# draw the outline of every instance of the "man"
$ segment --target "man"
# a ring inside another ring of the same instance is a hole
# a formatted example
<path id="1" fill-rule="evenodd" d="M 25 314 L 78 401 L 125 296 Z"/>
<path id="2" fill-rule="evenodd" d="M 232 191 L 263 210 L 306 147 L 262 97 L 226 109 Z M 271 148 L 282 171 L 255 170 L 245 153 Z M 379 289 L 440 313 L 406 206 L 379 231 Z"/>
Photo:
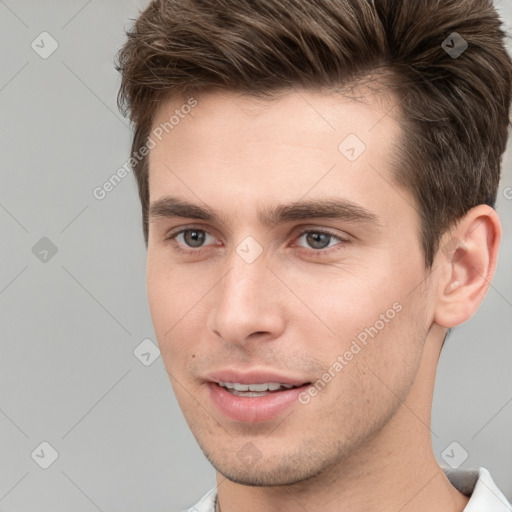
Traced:
<path id="1" fill-rule="evenodd" d="M 153 1 L 135 22 L 116 64 L 123 75 L 119 101 L 135 125 L 131 159 L 139 187 L 147 251 L 147 286 L 152 319 L 164 362 L 181 409 L 202 450 L 217 471 L 217 485 L 191 510 L 232 512 L 251 511 L 503 511 L 512 509 L 485 469 L 451 471 L 438 465 L 431 446 L 430 415 L 437 362 L 447 331 L 469 319 L 481 304 L 495 270 L 501 231 L 494 205 L 508 132 L 512 65 L 503 45 L 504 33 L 490 0 L 192 0 Z"/>

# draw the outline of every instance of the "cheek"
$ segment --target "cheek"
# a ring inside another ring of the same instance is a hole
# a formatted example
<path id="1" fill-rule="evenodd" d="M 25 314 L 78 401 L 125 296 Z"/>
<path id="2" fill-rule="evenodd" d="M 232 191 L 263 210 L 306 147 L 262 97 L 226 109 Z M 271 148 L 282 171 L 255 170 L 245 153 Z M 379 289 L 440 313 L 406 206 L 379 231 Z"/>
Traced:
<path id="1" fill-rule="evenodd" d="M 291 288 L 296 297 L 289 294 L 289 301 L 295 305 L 295 321 L 303 324 L 312 322 L 322 331 L 322 335 L 333 340 L 351 338 L 378 322 L 382 330 L 380 315 L 392 308 L 394 302 L 400 301 L 403 295 L 399 279 L 391 279 L 389 269 L 381 269 L 379 275 L 366 269 L 367 263 L 346 262 L 342 265 L 309 266 L 302 268 L 282 268 L 280 273 L 284 281 L 292 284 Z M 394 318 L 396 311 L 391 310 L 388 316 Z"/>
<path id="2" fill-rule="evenodd" d="M 199 321 L 195 318 L 195 310 L 189 303 L 195 304 L 197 300 L 190 299 L 180 290 L 181 284 L 175 280 L 173 275 L 163 272 L 154 272 L 152 268 L 148 274 L 147 287 L 151 316 L 162 359 L 176 398 L 183 411 L 193 411 L 196 405 L 195 401 L 190 397 L 194 392 L 191 382 L 187 378 L 187 369 L 194 360 L 198 351 L 194 348 L 198 335 L 197 327 Z"/>
<path id="3" fill-rule="evenodd" d="M 212 286 L 207 279 L 199 279 L 192 268 L 182 268 L 173 270 L 161 257 L 148 255 L 146 279 L 149 307 L 155 332 L 165 365 L 169 370 L 171 366 L 176 369 L 182 367 L 191 356 L 206 324 L 205 297 Z"/>
<path id="4" fill-rule="evenodd" d="M 329 274 L 323 271 L 312 278 L 311 273 L 295 273 L 293 280 L 295 293 L 303 298 L 308 307 L 295 315 L 295 321 L 300 331 L 310 333 L 307 350 L 321 362 L 325 369 L 341 376 L 335 379 L 339 384 L 333 387 L 346 390 L 355 386 L 363 386 L 353 392 L 365 394 L 364 389 L 368 388 L 368 399 L 374 402 L 370 396 L 371 392 L 379 394 L 388 392 L 379 377 L 394 390 L 409 385 L 417 366 L 428 327 L 425 311 L 425 292 L 419 289 L 411 293 L 417 285 L 421 274 L 420 269 L 398 269 L 391 266 L 384 268 L 376 266 L 374 271 L 348 270 L 336 268 Z M 317 327 L 316 334 L 311 328 L 313 324 Z M 340 400 L 345 401 L 346 397 L 339 396 Z"/>
<path id="5" fill-rule="evenodd" d="M 317 397 L 311 400 L 311 407 L 317 411 L 329 410 L 329 418 L 325 421 L 331 423 L 341 438 L 356 443 L 359 436 L 378 428 L 388 419 L 407 396 L 413 384 L 421 358 L 422 341 L 417 329 L 410 321 L 411 311 L 408 304 L 402 304 L 402 309 L 389 314 L 388 323 L 380 319 L 376 321 L 366 313 L 369 326 L 362 329 L 347 327 L 347 332 L 340 336 L 335 346 L 334 342 L 329 348 L 323 347 L 324 374 L 319 376 L 321 380 L 330 379 L 324 390 L 319 392 Z M 360 323 L 364 321 L 360 313 Z M 388 310 L 384 309 L 384 316 Z"/>
<path id="6" fill-rule="evenodd" d="M 157 258 L 148 256 L 147 272 L 146 277 L 148 300 L 152 321 L 158 342 L 163 355 L 170 347 L 169 341 L 174 335 L 180 331 L 182 321 L 186 313 L 186 306 L 187 298 L 180 289 L 180 283 L 176 281 L 176 276 L 164 265 L 159 262 Z"/>
<path id="7" fill-rule="evenodd" d="M 359 257 L 353 256 L 348 258 L 340 264 L 307 268 L 294 272 L 290 270 L 289 279 L 298 295 L 304 298 L 307 305 L 329 324 L 338 335 L 347 334 L 354 335 L 377 324 L 379 332 L 393 322 L 396 316 L 404 317 L 412 313 L 412 309 L 417 307 L 418 296 L 413 293 L 425 277 L 420 255 L 415 255 L 405 262 L 398 258 L 394 250 L 390 249 L 382 254 L 372 251 L 358 253 Z M 409 313 L 398 312 L 406 306 Z"/>

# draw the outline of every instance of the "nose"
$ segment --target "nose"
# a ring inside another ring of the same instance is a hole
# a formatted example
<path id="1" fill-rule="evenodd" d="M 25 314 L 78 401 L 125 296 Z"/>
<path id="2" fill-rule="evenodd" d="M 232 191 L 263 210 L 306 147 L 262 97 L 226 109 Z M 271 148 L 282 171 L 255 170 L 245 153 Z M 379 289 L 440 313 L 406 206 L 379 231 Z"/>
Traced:
<path id="1" fill-rule="evenodd" d="M 214 298 L 214 306 L 210 312 L 208 320 L 208 327 L 214 334 L 224 340 L 233 344 L 246 344 L 253 340 L 261 342 L 278 338 L 284 330 L 286 321 L 284 309 L 280 299 L 278 282 L 272 272 L 268 269 L 265 258 L 261 257 L 249 264 L 235 253 L 230 261 L 230 269 L 216 289 L 216 294 Z"/>

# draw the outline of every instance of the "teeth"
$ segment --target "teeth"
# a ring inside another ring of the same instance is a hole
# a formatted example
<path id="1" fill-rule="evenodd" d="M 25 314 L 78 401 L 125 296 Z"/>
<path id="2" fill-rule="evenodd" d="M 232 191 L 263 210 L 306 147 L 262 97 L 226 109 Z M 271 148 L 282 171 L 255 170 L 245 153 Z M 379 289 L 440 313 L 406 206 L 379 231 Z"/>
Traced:
<path id="1" fill-rule="evenodd" d="M 247 392 L 240 392 L 232 389 L 231 393 L 238 396 L 249 397 L 260 397 L 268 395 L 270 393 L 264 392 L 255 392 L 251 391 Z"/>
<path id="2" fill-rule="evenodd" d="M 219 385 L 228 389 L 233 390 L 237 392 L 256 392 L 256 393 L 268 391 L 275 391 L 281 388 L 290 389 L 294 387 L 293 385 L 289 384 L 273 383 L 275 382 L 256 384 L 247 384 L 235 383 L 219 381 Z"/>
<path id="3" fill-rule="evenodd" d="M 248 386 L 250 391 L 259 392 L 263 392 L 268 390 L 271 389 L 272 383 L 267 384 L 265 383 L 261 384 L 252 384 Z M 277 389 L 279 388 L 274 388 Z"/>

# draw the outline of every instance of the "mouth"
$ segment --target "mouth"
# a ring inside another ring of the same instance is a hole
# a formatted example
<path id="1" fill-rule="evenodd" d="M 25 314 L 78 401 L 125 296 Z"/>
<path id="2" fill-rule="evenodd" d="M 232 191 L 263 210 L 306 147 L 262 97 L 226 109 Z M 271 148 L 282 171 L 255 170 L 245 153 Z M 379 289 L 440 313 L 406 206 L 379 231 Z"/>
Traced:
<path id="1" fill-rule="evenodd" d="M 250 372 L 246 373 L 225 371 L 210 375 L 205 383 L 209 391 L 209 398 L 215 409 L 228 419 L 240 422 L 249 423 L 269 421 L 276 419 L 287 409 L 294 406 L 297 402 L 300 394 L 306 390 L 311 385 L 311 381 L 304 381 L 269 372 Z"/>
<path id="2" fill-rule="evenodd" d="M 262 397 L 270 394 L 297 388 L 302 386 L 295 386 L 291 384 L 271 382 L 258 384 L 247 384 L 228 382 L 219 381 L 217 386 L 224 388 L 233 395 L 244 397 Z"/>

